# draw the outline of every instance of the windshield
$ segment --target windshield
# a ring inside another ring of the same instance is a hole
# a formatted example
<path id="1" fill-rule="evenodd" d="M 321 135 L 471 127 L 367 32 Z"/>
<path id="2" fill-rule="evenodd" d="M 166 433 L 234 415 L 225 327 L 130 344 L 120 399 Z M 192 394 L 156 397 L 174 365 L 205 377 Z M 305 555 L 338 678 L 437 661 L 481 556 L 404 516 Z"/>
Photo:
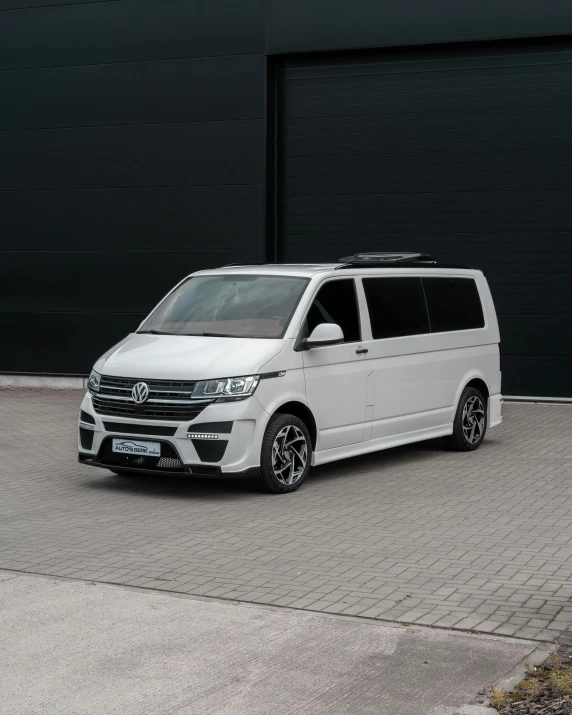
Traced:
<path id="1" fill-rule="evenodd" d="M 218 336 L 222 337 L 281 338 L 308 282 L 307 278 L 261 275 L 209 275 L 193 277 L 182 284 L 159 305 L 138 331 L 162 334 Z"/>

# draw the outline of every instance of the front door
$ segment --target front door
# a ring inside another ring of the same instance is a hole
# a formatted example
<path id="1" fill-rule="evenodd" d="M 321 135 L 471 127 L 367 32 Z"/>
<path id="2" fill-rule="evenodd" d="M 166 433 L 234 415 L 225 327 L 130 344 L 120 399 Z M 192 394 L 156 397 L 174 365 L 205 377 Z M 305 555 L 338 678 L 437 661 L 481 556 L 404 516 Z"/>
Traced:
<path id="1" fill-rule="evenodd" d="M 304 367 L 308 405 L 315 417 L 318 429 L 317 452 L 361 442 L 364 438 L 366 407 L 366 389 L 368 370 L 365 351 L 361 351 L 361 330 L 357 297 L 354 279 L 332 279 L 321 285 L 308 312 L 303 328 L 303 335 L 308 337 L 317 325 L 323 323 L 334 323 L 340 326 L 344 335 L 344 342 L 337 345 L 313 348 L 304 352 Z"/>

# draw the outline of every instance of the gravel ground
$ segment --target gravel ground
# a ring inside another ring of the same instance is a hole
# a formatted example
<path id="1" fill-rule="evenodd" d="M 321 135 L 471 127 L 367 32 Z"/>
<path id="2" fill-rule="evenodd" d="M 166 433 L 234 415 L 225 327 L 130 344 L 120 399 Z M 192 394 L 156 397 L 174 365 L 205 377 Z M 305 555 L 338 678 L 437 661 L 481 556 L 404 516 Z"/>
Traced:
<path id="1" fill-rule="evenodd" d="M 496 705 L 497 711 L 503 715 L 572 715 L 572 646 L 562 646 L 542 664 L 535 668 L 528 669 L 527 676 L 511 693 L 507 693 L 501 689 L 493 689 L 491 693 L 492 705 Z"/>

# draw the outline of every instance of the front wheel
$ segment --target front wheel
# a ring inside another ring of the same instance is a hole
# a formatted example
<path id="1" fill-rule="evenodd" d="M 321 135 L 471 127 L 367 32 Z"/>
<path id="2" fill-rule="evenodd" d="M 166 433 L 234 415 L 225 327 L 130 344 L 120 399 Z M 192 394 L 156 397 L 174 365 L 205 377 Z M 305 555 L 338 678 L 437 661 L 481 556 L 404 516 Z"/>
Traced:
<path id="1" fill-rule="evenodd" d="M 476 450 L 480 445 L 485 437 L 487 421 L 487 400 L 480 391 L 472 387 L 467 387 L 463 392 L 459 401 L 453 425 L 453 434 L 445 439 L 450 448 L 459 451 L 469 451 Z"/>
<path id="2" fill-rule="evenodd" d="M 292 492 L 299 488 L 309 472 L 311 462 L 312 448 L 310 434 L 304 422 L 294 415 L 284 414 L 276 414 L 270 420 L 267 426 L 262 443 L 260 470 L 260 475 L 257 480 L 260 487 L 267 492 L 280 494 Z"/>

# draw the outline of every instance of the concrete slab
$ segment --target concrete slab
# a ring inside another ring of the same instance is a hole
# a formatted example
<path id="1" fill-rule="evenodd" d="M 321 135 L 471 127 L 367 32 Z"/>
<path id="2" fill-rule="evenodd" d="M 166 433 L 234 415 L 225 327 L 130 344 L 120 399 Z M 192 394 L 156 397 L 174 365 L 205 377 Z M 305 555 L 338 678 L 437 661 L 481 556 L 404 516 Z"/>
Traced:
<path id="1" fill-rule="evenodd" d="M 0 582 L 0 628 L 3 654 L 0 663 L 0 711 L 12 715 L 82 715 L 119 713 L 123 715 L 294 715 L 424 715 L 485 714 L 487 709 L 473 703 L 478 690 L 501 678 L 533 652 L 537 643 L 448 631 L 406 627 L 337 616 L 182 597 L 158 592 L 28 575 L 15 575 Z"/>

